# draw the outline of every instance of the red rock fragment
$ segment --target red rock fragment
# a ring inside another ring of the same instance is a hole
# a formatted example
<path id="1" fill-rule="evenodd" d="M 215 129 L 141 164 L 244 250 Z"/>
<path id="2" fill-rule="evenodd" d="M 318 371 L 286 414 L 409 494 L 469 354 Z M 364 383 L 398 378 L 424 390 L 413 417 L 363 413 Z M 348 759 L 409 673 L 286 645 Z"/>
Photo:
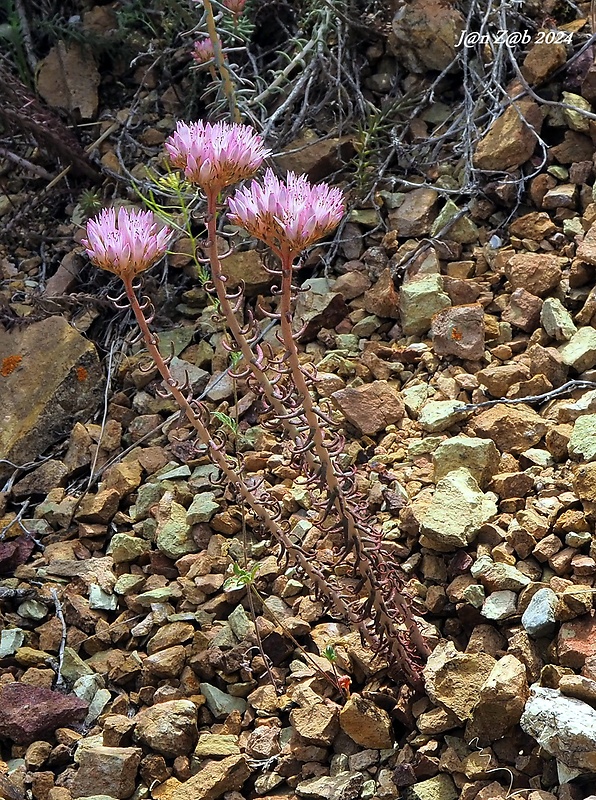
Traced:
<path id="1" fill-rule="evenodd" d="M 26 744 L 44 738 L 60 727 L 66 727 L 85 718 L 89 704 L 73 695 L 67 695 L 45 688 L 16 682 L 7 684 L 0 691 L 0 736 L 9 739 L 18 744 Z"/>
<path id="2" fill-rule="evenodd" d="M 12 573 L 16 567 L 25 563 L 35 546 L 34 541 L 28 536 L 22 535 L 13 540 L 0 543 L 0 574 Z"/>
<path id="3" fill-rule="evenodd" d="M 433 340 L 433 349 L 437 355 L 452 355 L 460 358 L 472 360 L 481 360 L 484 355 L 484 346 L 485 328 L 483 307 L 479 304 L 470 304 L 455 306 L 444 309 L 436 313 L 432 320 L 431 329 Z"/>
<path id="4" fill-rule="evenodd" d="M 560 665 L 575 668 L 581 668 L 587 659 L 596 655 L 596 620 L 593 614 L 582 616 L 564 623 L 560 629 L 557 642 L 557 648 Z"/>
<path id="5" fill-rule="evenodd" d="M 507 322 L 525 332 L 532 332 L 539 324 L 540 314 L 542 307 L 542 300 L 538 297 L 522 288 L 518 288 L 511 294 L 509 303 L 502 314 L 502 321 Z"/>
<path id="6" fill-rule="evenodd" d="M 513 289 L 524 289 L 534 295 L 542 297 L 558 287 L 562 278 L 562 268 L 566 266 L 567 259 L 548 254 L 518 253 L 511 258 L 505 268 L 505 272 Z"/>

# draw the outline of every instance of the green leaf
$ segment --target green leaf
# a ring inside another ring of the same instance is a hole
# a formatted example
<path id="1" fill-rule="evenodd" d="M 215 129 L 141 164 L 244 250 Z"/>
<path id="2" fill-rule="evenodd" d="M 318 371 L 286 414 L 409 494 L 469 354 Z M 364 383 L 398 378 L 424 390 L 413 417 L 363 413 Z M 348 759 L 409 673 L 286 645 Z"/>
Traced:
<path id="1" fill-rule="evenodd" d="M 337 659 L 337 654 L 333 645 L 327 645 L 323 653 L 323 655 L 330 663 L 334 663 Z"/>
<path id="2" fill-rule="evenodd" d="M 225 580 L 223 586 L 223 591 L 235 591 L 246 586 L 250 586 L 254 581 L 259 568 L 259 564 L 255 564 L 250 570 L 245 570 L 235 561 L 232 566 L 234 575 Z"/>
<path id="3" fill-rule="evenodd" d="M 238 425 L 236 421 L 224 413 L 218 411 L 214 411 L 213 415 L 223 426 L 227 426 L 234 434 L 238 434 Z"/>

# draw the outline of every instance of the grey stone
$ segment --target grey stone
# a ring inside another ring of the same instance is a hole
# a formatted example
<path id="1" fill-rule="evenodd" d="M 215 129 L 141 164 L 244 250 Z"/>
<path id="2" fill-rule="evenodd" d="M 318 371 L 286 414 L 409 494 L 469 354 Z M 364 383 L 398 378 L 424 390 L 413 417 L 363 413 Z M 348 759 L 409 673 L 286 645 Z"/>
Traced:
<path id="1" fill-rule="evenodd" d="M 411 459 L 424 455 L 432 454 L 445 439 L 441 436 L 428 436 L 423 439 L 415 440 L 409 440 L 407 448 L 407 456 Z"/>
<path id="2" fill-rule="evenodd" d="M 89 704 L 90 704 L 98 690 L 104 688 L 105 684 L 103 678 L 99 675 L 95 673 L 91 675 L 83 675 L 76 680 L 73 687 L 73 693 L 82 700 Z"/>
<path id="3" fill-rule="evenodd" d="M 0 658 L 3 658 L 12 655 L 23 645 L 25 638 L 25 633 L 21 628 L 4 629 L 0 635 Z"/>
<path id="4" fill-rule="evenodd" d="M 180 465 L 176 462 L 171 462 L 157 472 L 154 477 L 161 482 L 166 481 L 172 481 L 189 478 L 191 474 L 190 467 L 187 465 Z"/>
<path id="5" fill-rule="evenodd" d="M 63 678 L 73 683 L 82 676 L 86 675 L 91 676 L 95 674 L 93 669 L 83 661 L 75 650 L 67 646 L 64 651 L 61 670 L 61 674 Z"/>
<path id="6" fill-rule="evenodd" d="M 570 532 L 566 534 L 565 539 L 565 543 L 570 547 L 579 548 L 589 543 L 591 543 L 592 539 L 592 534 L 587 531 L 585 532 Z"/>
<path id="7" fill-rule="evenodd" d="M 351 333 L 347 334 L 338 334 L 336 337 L 336 347 L 340 350 L 345 350 L 353 354 L 358 352 L 359 346 L 359 339 L 358 335 Z"/>
<path id="8" fill-rule="evenodd" d="M 482 569 L 476 569 L 475 577 L 479 577 L 486 589 L 493 592 L 506 590 L 515 592 L 519 591 L 530 583 L 530 578 L 512 565 L 491 561 L 491 563 L 486 562 Z M 477 566 L 478 562 L 474 565 Z"/>
<path id="9" fill-rule="evenodd" d="M 362 787 L 360 795 L 360 800 L 370 800 L 374 797 L 376 790 L 376 783 L 374 779 L 370 779 L 365 781 Z"/>
<path id="10" fill-rule="evenodd" d="M 545 468 L 551 466 L 555 463 L 553 457 L 547 450 L 539 448 L 530 448 L 527 450 L 522 452 L 521 454 L 530 464 Z"/>
<path id="11" fill-rule="evenodd" d="M 161 331 L 158 331 L 159 337 L 159 348 L 162 356 L 169 357 L 173 351 L 174 356 L 179 356 L 182 351 L 192 342 L 196 331 L 192 325 L 188 325 Z"/>
<path id="12" fill-rule="evenodd" d="M 401 392 L 405 407 L 411 417 L 417 418 L 423 406 L 435 392 L 433 388 L 424 383 L 420 383 L 404 388 Z"/>
<path id="13" fill-rule="evenodd" d="M 240 713 L 244 713 L 247 707 L 247 702 L 243 698 L 233 697 L 214 686 L 205 682 L 200 682 L 200 692 L 205 696 L 207 705 L 209 709 L 217 719 L 223 719 L 234 710 L 238 710 Z"/>
<path id="14" fill-rule="evenodd" d="M 476 608 L 482 608 L 486 598 L 484 587 L 479 584 L 472 584 L 464 589 L 463 596 L 466 601 Z"/>
<path id="15" fill-rule="evenodd" d="M 449 240 L 464 244 L 470 244 L 478 241 L 478 228 L 469 215 L 465 214 L 455 221 L 450 227 L 445 235 Z M 451 199 L 447 199 L 431 228 L 430 233 L 431 237 L 437 236 L 444 227 L 452 220 L 460 214 L 460 209 Z"/>
<path id="16" fill-rule="evenodd" d="M 47 606 L 40 602 L 35 600 L 29 599 L 20 604 L 17 611 L 20 616 L 25 618 L 39 621 L 43 619 L 47 616 L 48 612 Z"/>
<path id="17" fill-rule="evenodd" d="M 585 98 L 578 94 L 564 91 L 562 94 L 562 100 L 566 107 L 562 107 L 563 117 L 568 127 L 572 130 L 582 133 L 590 133 L 589 120 L 579 111 L 590 112 L 592 109 L 590 104 Z M 580 108 L 580 111 L 575 110 Z"/>
<path id="18" fill-rule="evenodd" d="M 134 512 L 133 521 L 140 521 L 146 519 L 150 514 L 150 509 L 154 506 L 158 504 L 166 488 L 158 483 L 152 482 L 141 485 L 138 490 L 137 497 L 134 507 Z M 125 534 L 116 534 L 119 535 L 127 535 Z"/>
<path id="19" fill-rule="evenodd" d="M 134 598 L 136 604 L 144 608 L 149 608 L 152 604 L 159 603 L 167 603 L 172 596 L 174 590 L 172 586 L 164 586 L 141 593 Z"/>
<path id="20" fill-rule="evenodd" d="M 200 523 L 209 522 L 214 515 L 220 508 L 220 503 L 218 502 L 214 493 L 208 491 L 197 494 L 194 498 L 191 505 L 188 510 L 186 516 L 186 520 L 189 525 L 194 525 Z"/>
<path id="21" fill-rule="evenodd" d="M 192 472 L 189 482 L 189 489 L 194 492 L 207 491 L 213 490 L 213 481 L 217 479 L 219 475 L 219 470 L 215 464 L 203 464 L 196 467 Z"/>
<path id="22" fill-rule="evenodd" d="M 254 787 L 255 791 L 258 796 L 271 795 L 275 788 L 285 781 L 285 778 L 274 772 L 272 773 L 267 773 L 259 775 L 255 780 Z"/>
<path id="23" fill-rule="evenodd" d="M 231 613 L 228 617 L 228 623 L 235 637 L 240 641 L 244 641 L 254 629 L 254 624 L 242 606 L 238 605 Z"/>
<path id="24" fill-rule="evenodd" d="M 446 401 L 431 401 L 426 403 L 421 409 L 419 413 L 418 422 L 423 430 L 432 433 L 447 430 L 456 424 L 464 420 L 470 413 L 466 408 L 466 404 L 458 400 L 448 400 Z"/>
<path id="25" fill-rule="evenodd" d="M 352 334 L 356 337 L 363 338 L 367 338 L 379 328 L 381 324 L 381 321 L 379 317 L 373 314 L 364 318 L 355 324 L 352 329 Z"/>
<path id="26" fill-rule="evenodd" d="M 91 725 L 100 715 L 111 700 L 111 694 L 109 690 L 102 688 L 96 692 L 90 704 L 87 716 L 85 720 L 85 725 Z"/>
<path id="27" fill-rule="evenodd" d="M 237 644 L 237 640 L 231 628 L 228 624 L 224 624 L 210 641 L 210 646 L 217 647 L 223 650 L 229 650 Z"/>
<path id="28" fill-rule="evenodd" d="M 118 578 L 114 587 L 114 593 L 118 595 L 126 595 L 134 592 L 144 584 L 146 576 L 127 573 L 125 573 Z"/>
<path id="29" fill-rule="evenodd" d="M 170 370 L 173 377 L 180 385 L 188 384 L 192 390 L 193 394 L 200 394 L 206 386 L 210 378 L 210 374 L 205 370 L 175 356 L 170 363 Z"/>
<path id="30" fill-rule="evenodd" d="M 158 525 L 156 541 L 158 549 L 171 558 L 175 560 L 187 554 L 198 552 L 198 547 L 191 534 L 191 525 L 187 520 L 187 511 L 182 505 L 172 500 L 166 500 L 165 494 L 160 503 L 160 512 L 163 507 L 163 516 L 160 520 Z"/>
<path id="31" fill-rule="evenodd" d="M 134 561 L 142 554 L 150 549 L 150 543 L 141 538 L 124 533 L 117 533 L 112 537 L 108 552 L 111 554 L 115 564 Z"/>
<path id="32" fill-rule="evenodd" d="M 116 595 L 106 592 L 97 584 L 91 584 L 89 588 L 89 608 L 96 610 L 100 610 L 113 611 L 117 609 L 118 605 L 118 599 Z"/>
<path id="33" fill-rule="evenodd" d="M 330 768 L 330 774 L 332 778 L 343 772 L 347 771 L 349 768 L 349 756 L 345 753 L 336 753 L 331 757 Z"/>
<path id="34" fill-rule="evenodd" d="M 546 587 L 539 590 L 534 594 L 522 616 L 521 621 L 524 628 L 532 638 L 537 638 L 549 636 L 554 632 L 556 624 L 555 610 L 558 602 L 557 596 L 554 591 Z"/>

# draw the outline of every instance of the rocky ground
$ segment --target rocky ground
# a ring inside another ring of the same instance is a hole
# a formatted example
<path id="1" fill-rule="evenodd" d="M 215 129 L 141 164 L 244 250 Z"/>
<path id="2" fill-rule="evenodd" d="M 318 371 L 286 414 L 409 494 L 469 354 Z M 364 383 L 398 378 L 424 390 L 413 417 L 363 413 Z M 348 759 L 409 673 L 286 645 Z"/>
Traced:
<path id="1" fill-rule="evenodd" d="M 98 795 L 119 800 L 372 799 L 459 800 L 593 800 L 596 783 L 596 620 L 593 601 L 596 572 L 596 271 L 595 128 L 596 73 L 593 51 L 565 66 L 577 50 L 553 42 L 527 45 L 507 91 L 522 98 L 494 118 L 474 143 L 472 163 L 484 180 L 464 204 L 457 190 L 458 168 L 448 162 L 379 186 L 373 197 L 358 202 L 356 193 L 326 269 L 321 248 L 308 257 L 298 307 L 304 360 L 318 365 L 317 396 L 331 400 L 346 438 L 345 459 L 356 467 L 358 486 L 405 581 L 432 653 L 424 670 L 424 695 L 388 678 L 385 662 L 361 644 L 359 635 L 322 605 L 226 491 L 206 455 L 192 450 L 189 430 L 178 424 L 175 404 L 161 396 L 156 371 L 148 373 L 127 312 L 112 310 L 107 294 L 118 287 L 90 269 L 78 244 L 86 205 L 59 190 L 36 205 L 35 182 L 16 166 L 4 173 L 6 232 L 0 267 L 3 328 L 0 332 L 0 469 L 3 479 L 0 527 L 0 795 L 7 800 L 65 800 Z M 270 483 L 297 535 L 309 536 L 309 497 L 281 456 L 281 441 L 261 425 L 257 397 L 230 379 L 220 327 L 181 242 L 166 268 L 146 278 L 163 353 L 175 352 L 172 368 L 211 409 L 240 419 L 233 446 L 243 454 L 246 473 L 261 475 Z M 383 86 L 393 57 L 442 71 L 454 54 L 453 32 L 459 11 L 416 2 L 384 48 L 369 54 L 369 87 Z M 125 176 L 126 148 L 162 165 L 161 145 L 181 107 L 175 90 L 159 99 L 146 70 L 131 77 L 143 126 L 137 140 L 107 136 L 95 167 Z M 320 179 L 332 175 L 349 138 L 324 139 L 310 133 L 287 145 L 282 164 Z M 245 279 L 247 302 L 273 305 L 263 252 L 241 248 L 224 261 L 232 282 Z M 233 562 L 255 568 L 254 593 L 233 580 Z M 415 12 L 422 16 L 446 51 L 417 39 Z M 410 133 L 437 136 L 445 120 L 430 116 Z M 113 85 L 104 77 L 97 101 L 109 105 Z M 578 33 L 588 22 L 586 8 L 565 30 Z M 47 79 L 42 92 L 49 106 L 57 83 Z M 91 70 L 84 99 L 100 81 Z M 331 554 L 321 549 L 319 562 L 333 569 Z M 110 9 L 91 9 L 98 26 Z M 544 104 L 527 89 L 541 87 Z M 87 118 L 98 113 L 92 96 Z M 106 116 L 97 133 L 111 129 Z"/>

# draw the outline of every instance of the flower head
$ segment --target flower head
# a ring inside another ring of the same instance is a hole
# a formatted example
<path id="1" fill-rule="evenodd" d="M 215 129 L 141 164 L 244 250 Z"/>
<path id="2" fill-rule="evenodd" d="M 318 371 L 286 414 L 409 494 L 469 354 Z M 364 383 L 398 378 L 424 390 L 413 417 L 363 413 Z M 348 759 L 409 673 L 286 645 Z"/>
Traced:
<path id="1" fill-rule="evenodd" d="M 276 177 L 272 170 L 267 169 L 262 183 L 256 180 L 247 187 L 239 188 L 228 201 L 230 211 L 228 215 L 232 221 L 266 243 L 279 255 L 283 253 L 295 255 L 327 234 L 338 225 L 345 211 L 344 200 L 341 190 L 324 183 L 312 185 L 305 176 L 289 172 L 285 183 Z"/>
<path id="2" fill-rule="evenodd" d="M 230 11 L 235 15 L 239 15 L 244 9 L 247 0 L 223 0 L 223 5 Z"/>
<path id="3" fill-rule="evenodd" d="M 212 124 L 199 121 L 190 124 L 178 122 L 176 130 L 165 143 L 165 147 L 174 166 L 183 170 L 186 177 L 190 182 L 198 185 L 206 192 L 217 192 L 226 187 L 253 175 L 260 166 L 269 152 L 264 146 L 262 139 L 251 126 L 221 122 Z"/>
<path id="4" fill-rule="evenodd" d="M 172 232 L 167 226 L 160 229 L 151 212 L 139 211 L 121 207 L 117 214 L 113 208 L 105 209 L 87 223 L 87 239 L 83 239 L 82 243 L 90 259 L 95 265 L 118 275 L 124 280 L 129 280 L 139 273 L 147 269 L 159 260 L 166 252 Z"/>
<path id="5" fill-rule="evenodd" d="M 209 37 L 206 37 L 195 42 L 193 47 L 192 58 L 199 64 L 204 64 L 212 60 L 215 56 L 213 43 Z"/>

